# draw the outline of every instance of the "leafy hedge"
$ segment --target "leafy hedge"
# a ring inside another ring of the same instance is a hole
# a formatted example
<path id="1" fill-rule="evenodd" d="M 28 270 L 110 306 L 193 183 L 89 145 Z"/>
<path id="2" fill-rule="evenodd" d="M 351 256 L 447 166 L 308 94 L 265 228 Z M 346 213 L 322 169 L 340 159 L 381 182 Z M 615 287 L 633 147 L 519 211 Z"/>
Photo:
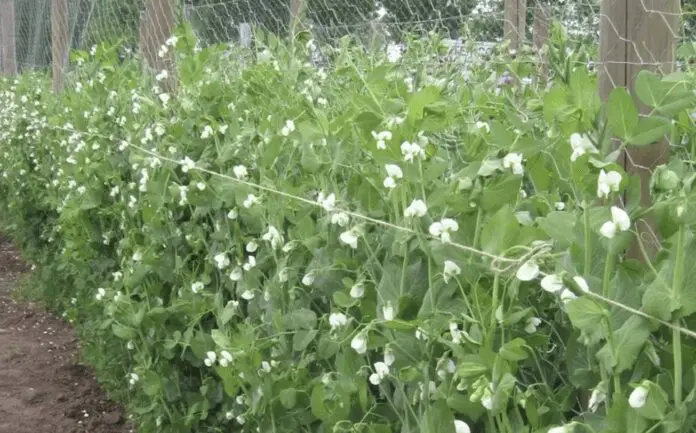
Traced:
<path id="1" fill-rule="evenodd" d="M 335 432 L 685 432 L 694 427 L 694 347 L 688 331 L 696 308 L 692 269 L 686 263 L 693 251 L 693 125 L 689 113 L 696 103 L 691 72 L 661 78 L 642 73 L 635 94 L 655 109 L 650 117 L 639 117 L 629 93 L 618 89 L 604 105 L 596 94 L 596 78 L 585 66 L 585 48 L 567 49 L 562 32 L 555 31 L 550 52 L 554 80 L 547 86 L 535 79 L 535 53 L 500 53 L 465 70 L 457 61 L 439 62 L 438 39 L 411 41 L 404 55 L 368 52 L 347 40 L 328 50 L 332 68 L 319 70 L 308 61 L 310 42 L 299 38 L 288 44 L 260 34 L 254 51 L 225 56 L 226 46 L 197 50 L 189 29 L 183 27 L 164 49 L 176 49 L 179 87 L 172 95 L 159 88 L 164 72 L 153 79 L 134 61 L 119 61 L 118 47 L 98 46 L 90 53 L 73 53 L 75 67 L 63 92 L 52 94 L 47 77 L 31 74 L 4 81 L 0 104 L 2 222 L 36 266 L 42 297 L 79 326 L 88 357 L 110 389 L 127 403 L 142 432 L 298 431 Z M 650 187 L 656 204 L 647 209 L 636 205 L 641 185 L 621 169 L 609 137 L 615 135 L 634 145 L 645 145 L 667 133 L 678 157 L 656 172 Z M 620 256 L 634 238 L 633 220 L 649 214 L 655 218 L 665 245 L 649 267 Z M 624 194 L 630 198 L 627 212 L 611 205 Z"/>

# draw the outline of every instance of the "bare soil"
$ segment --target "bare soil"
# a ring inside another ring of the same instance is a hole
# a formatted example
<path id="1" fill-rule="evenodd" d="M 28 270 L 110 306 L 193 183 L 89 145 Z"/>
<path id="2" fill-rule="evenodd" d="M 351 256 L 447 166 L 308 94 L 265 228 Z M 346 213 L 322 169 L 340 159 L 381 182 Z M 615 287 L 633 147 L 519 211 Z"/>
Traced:
<path id="1" fill-rule="evenodd" d="M 125 433 L 133 431 L 124 422 L 123 413 L 117 405 L 109 401 L 89 368 L 78 362 L 79 344 L 72 329 L 66 322 L 30 303 L 16 302 L 11 296 L 21 276 L 29 271 L 17 252 L 8 241 L 0 236 L 0 433 Z"/>

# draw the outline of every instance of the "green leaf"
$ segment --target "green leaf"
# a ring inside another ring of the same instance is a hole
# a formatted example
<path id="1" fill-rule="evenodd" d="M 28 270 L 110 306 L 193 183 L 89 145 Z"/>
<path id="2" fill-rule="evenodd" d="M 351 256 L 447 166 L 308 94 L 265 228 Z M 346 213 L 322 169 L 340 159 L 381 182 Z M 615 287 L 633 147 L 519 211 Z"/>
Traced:
<path id="1" fill-rule="evenodd" d="M 285 409 L 290 409 L 294 408 L 296 403 L 297 397 L 297 391 L 292 388 L 287 388 L 280 391 L 279 396 L 280 401 L 282 405 Z"/>
<path id="2" fill-rule="evenodd" d="M 659 107 L 665 95 L 663 82 L 661 80 L 655 73 L 648 70 L 641 70 L 636 77 L 635 82 L 635 89 L 636 95 L 641 102 L 651 107 Z"/>
<path id="3" fill-rule="evenodd" d="M 529 354 L 525 348 L 526 343 L 522 338 L 517 338 L 506 343 L 501 347 L 499 351 L 499 355 L 504 359 L 509 361 L 516 362 L 524 360 L 528 358 Z"/>
<path id="4" fill-rule="evenodd" d="M 563 212 L 555 211 L 548 214 L 544 217 L 538 218 L 536 221 L 541 229 L 552 239 L 557 242 L 561 248 L 565 248 L 571 245 L 575 241 L 574 231 L 577 218 L 572 212 Z"/>
<path id="5" fill-rule="evenodd" d="M 486 373 L 489 369 L 488 367 L 480 363 L 476 362 L 467 361 L 463 361 L 458 364 L 456 372 L 458 376 L 464 378 L 477 377 L 481 375 Z"/>
<path id="6" fill-rule="evenodd" d="M 410 99 L 408 105 L 408 118 L 413 120 L 422 119 L 425 107 L 437 101 L 441 98 L 439 88 L 432 86 L 426 86 L 421 90 L 413 94 Z"/>
<path id="7" fill-rule="evenodd" d="M 289 330 L 312 329 L 316 327 L 317 316 L 315 312 L 311 310 L 307 309 L 300 308 L 292 311 L 285 317 L 285 329 Z"/>
<path id="8" fill-rule="evenodd" d="M 584 336 L 588 339 L 588 345 L 592 345 L 597 343 L 606 336 L 605 330 L 608 313 L 600 304 L 588 297 L 581 297 L 571 301 L 566 304 L 565 309 L 574 327 L 581 331 Z"/>
<path id="9" fill-rule="evenodd" d="M 211 330 L 211 336 L 216 345 L 222 348 L 227 349 L 231 348 L 232 344 L 230 340 L 225 333 L 218 329 Z"/>
<path id="10" fill-rule="evenodd" d="M 428 405 L 425 412 L 421 430 L 422 433 L 455 433 L 454 416 L 450 408 L 449 408 L 444 400 L 438 400 Z"/>
<path id="11" fill-rule="evenodd" d="M 604 347 L 597 353 L 597 357 L 605 370 L 617 374 L 632 368 L 637 358 L 650 334 L 649 323 L 646 319 L 638 316 L 632 316 L 625 322 L 621 328 L 613 332 L 613 341 L 606 343 Z"/>
<path id="12" fill-rule="evenodd" d="M 499 254 L 514 245 L 514 240 L 519 230 L 519 224 L 509 205 L 505 205 L 498 210 L 488 221 L 484 226 L 481 235 L 481 245 L 483 250 L 489 253 Z"/>
<path id="13" fill-rule="evenodd" d="M 638 111 L 631 96 L 626 89 L 622 87 L 618 87 L 610 94 L 607 105 L 607 121 L 609 126 L 614 133 L 621 138 L 626 138 L 631 136 L 638 123 Z"/>
<path id="14" fill-rule="evenodd" d="M 133 328 L 122 325 L 121 324 L 113 323 L 112 328 L 113 333 L 119 338 L 125 340 L 132 340 L 137 337 L 137 331 Z"/>
<path id="15" fill-rule="evenodd" d="M 635 146 L 646 146 L 662 140 L 671 131 L 672 125 L 669 119 L 661 117 L 653 116 L 651 117 L 645 117 L 641 118 L 637 126 L 627 139 L 628 143 Z"/>
<path id="16" fill-rule="evenodd" d="M 294 333 L 293 339 L 293 350 L 298 351 L 302 351 L 306 349 L 312 342 L 315 338 L 318 333 L 318 330 L 299 330 Z"/>

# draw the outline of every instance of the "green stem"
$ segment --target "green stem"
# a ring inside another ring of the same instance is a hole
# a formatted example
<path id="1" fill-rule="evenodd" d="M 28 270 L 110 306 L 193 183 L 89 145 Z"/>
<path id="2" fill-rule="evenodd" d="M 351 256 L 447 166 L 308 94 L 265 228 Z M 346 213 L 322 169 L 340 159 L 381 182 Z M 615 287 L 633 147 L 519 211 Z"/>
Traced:
<path id="1" fill-rule="evenodd" d="M 474 238 L 472 247 L 475 249 L 477 248 L 480 241 L 480 231 L 481 233 L 480 227 L 482 222 L 483 212 L 482 207 L 478 205 L 475 227 Z M 474 255 L 472 252 L 469 259 L 469 263 L 473 263 Z"/>
<path id="2" fill-rule="evenodd" d="M 612 252 L 611 245 L 607 252 L 603 274 L 602 287 L 602 294 L 605 298 L 609 298 L 609 293 L 611 286 L 611 282 L 613 274 L 615 261 Z"/>
<path id="3" fill-rule="evenodd" d="M 589 208 L 588 204 L 583 202 L 584 222 L 584 247 L 585 251 L 584 270 L 584 276 L 586 277 L 590 274 L 591 268 L 592 255 L 591 242 L 590 221 Z"/>
<path id="4" fill-rule="evenodd" d="M 675 403 L 678 407 L 682 402 L 682 386 L 683 378 L 681 336 L 679 329 L 679 318 L 677 314 L 674 320 L 675 327 L 673 329 L 673 341 L 674 379 L 674 395 Z M 677 237 L 677 247 L 672 285 L 672 290 L 676 299 L 680 300 L 684 272 L 685 262 L 686 226 L 680 225 Z"/>
<path id="5" fill-rule="evenodd" d="M 492 296 L 492 307 L 490 317 L 490 322 L 488 332 L 487 345 L 490 349 L 493 347 L 493 340 L 494 334 L 496 327 L 496 317 L 495 317 L 498 306 L 499 288 L 499 273 L 496 272 L 494 276 Z"/>

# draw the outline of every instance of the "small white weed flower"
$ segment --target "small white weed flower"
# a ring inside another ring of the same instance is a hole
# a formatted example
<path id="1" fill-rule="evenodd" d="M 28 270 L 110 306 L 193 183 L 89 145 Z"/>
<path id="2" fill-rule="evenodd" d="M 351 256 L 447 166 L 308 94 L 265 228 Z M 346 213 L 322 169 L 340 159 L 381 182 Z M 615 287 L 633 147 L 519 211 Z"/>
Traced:
<path id="1" fill-rule="evenodd" d="M 445 260 L 444 265 L 443 278 L 446 284 L 452 276 L 453 277 L 461 274 L 461 268 L 453 261 L 449 260 Z"/>
<path id="2" fill-rule="evenodd" d="M 290 134 L 291 133 L 295 131 L 295 125 L 293 121 L 291 120 L 287 120 L 285 124 L 281 129 L 281 135 L 285 136 L 289 136 Z"/>
<path id="3" fill-rule="evenodd" d="M 542 289 L 550 293 L 556 293 L 560 292 L 565 289 L 562 278 L 556 274 L 549 274 L 542 278 L 540 285 L 541 284 Z"/>
<path id="4" fill-rule="evenodd" d="M 508 153 L 503 159 L 503 167 L 507 169 L 511 169 L 514 175 L 521 175 L 525 172 L 522 163 L 522 158 L 523 158 L 522 154 L 516 153 Z"/>
<path id="5" fill-rule="evenodd" d="M 421 217 L 426 216 L 428 209 L 424 201 L 419 199 L 415 199 L 404 211 L 404 215 L 406 218 Z"/>
<path id="6" fill-rule="evenodd" d="M 629 396 L 629 404 L 632 408 L 637 409 L 642 408 L 646 404 L 649 392 L 648 388 L 642 385 L 637 387 L 633 390 Z"/>
<path id="7" fill-rule="evenodd" d="M 537 263 L 533 261 L 528 261 L 518 268 L 516 273 L 516 277 L 521 281 L 530 281 L 534 279 L 539 275 L 540 271 L 539 267 Z"/>
<path id="8" fill-rule="evenodd" d="M 168 70 L 164 69 L 155 76 L 157 77 L 155 77 L 157 81 L 161 81 L 167 79 L 169 76 Z"/>
<path id="9" fill-rule="evenodd" d="M 383 362 L 376 362 L 374 365 L 375 372 L 369 376 L 369 381 L 374 385 L 379 385 L 385 377 L 386 378 L 390 373 L 389 365 Z"/>
<path id="10" fill-rule="evenodd" d="M 328 320 L 332 331 L 334 331 L 339 328 L 345 326 L 349 323 L 349 319 L 345 314 L 341 313 L 331 313 Z"/>
<path id="11" fill-rule="evenodd" d="M 213 351 L 208 351 L 205 358 L 204 359 L 204 364 L 208 367 L 212 367 L 215 363 L 217 356 L 215 352 Z"/>
<path id="12" fill-rule="evenodd" d="M 363 333 L 358 333 L 351 341 L 351 348 L 361 355 L 367 352 L 367 336 Z"/>
<path id="13" fill-rule="evenodd" d="M 587 153 L 598 153 L 597 149 L 592 143 L 590 139 L 587 135 L 583 134 L 573 133 L 570 138 L 570 142 L 572 150 L 571 158 L 571 162 L 575 161 L 581 156 Z"/>
<path id="14" fill-rule="evenodd" d="M 237 166 L 233 167 L 233 172 L 234 176 L 238 179 L 246 179 L 248 175 L 248 173 L 247 168 L 243 165 L 235 165 Z"/>
<path id="15" fill-rule="evenodd" d="M 194 282 L 191 287 L 192 292 L 197 294 L 198 293 L 204 288 L 204 283 L 197 281 L 198 282 Z"/>
<path id="16" fill-rule="evenodd" d="M 344 232 L 343 232 L 339 235 L 339 239 L 342 243 L 347 245 L 351 247 L 352 249 L 356 249 L 358 245 L 358 236 L 355 232 L 354 230 L 349 230 Z"/>
<path id="17" fill-rule="evenodd" d="M 606 238 L 611 239 L 615 237 L 617 231 L 626 231 L 630 229 L 631 223 L 629 215 L 622 209 L 613 205 L 611 208 L 611 220 L 604 223 L 600 229 L 600 234 Z"/>
<path id="18" fill-rule="evenodd" d="M 597 193 L 597 197 L 601 199 L 609 197 L 610 193 L 619 191 L 620 186 L 622 179 L 622 177 L 620 173 L 616 171 L 612 171 L 606 172 L 602 169 L 600 172 L 598 179 Z"/>
<path id="19" fill-rule="evenodd" d="M 542 323 L 540 319 L 536 317 L 532 317 L 527 319 L 525 326 L 525 332 L 529 333 L 530 334 L 534 333 L 537 331 L 537 327 Z"/>
<path id="20" fill-rule="evenodd" d="M 456 232 L 459 228 L 458 224 L 455 220 L 448 218 L 444 218 L 438 222 L 432 223 L 429 228 L 429 232 L 432 236 L 439 237 L 443 243 L 449 243 L 451 240 L 451 232 Z"/>

